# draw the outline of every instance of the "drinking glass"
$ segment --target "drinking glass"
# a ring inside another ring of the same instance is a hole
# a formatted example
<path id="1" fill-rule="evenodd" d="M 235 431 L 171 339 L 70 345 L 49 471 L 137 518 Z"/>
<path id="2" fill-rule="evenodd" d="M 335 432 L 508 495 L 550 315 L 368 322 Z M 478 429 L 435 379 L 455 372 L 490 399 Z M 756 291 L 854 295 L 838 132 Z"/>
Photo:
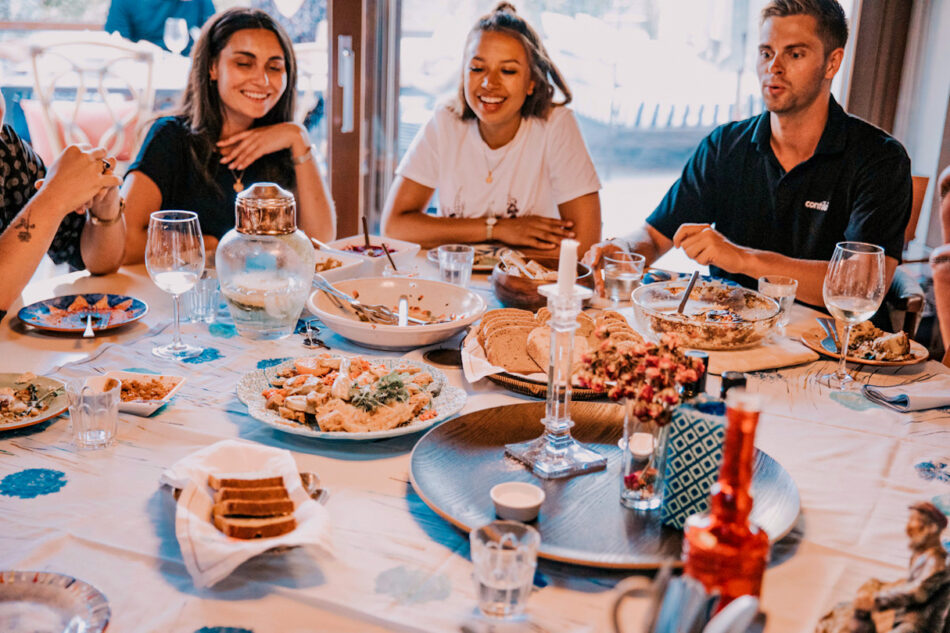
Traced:
<path id="1" fill-rule="evenodd" d="M 823 296 L 826 307 L 834 318 L 846 326 L 839 351 L 840 357 L 837 371 L 819 376 L 819 382 L 835 389 L 846 390 L 855 388 L 853 380 L 846 370 L 846 357 L 848 352 L 852 325 L 868 319 L 877 311 L 885 294 L 884 279 L 884 251 L 880 246 L 859 242 L 839 242 L 836 247 L 825 276 L 823 286 Z"/>
<path id="2" fill-rule="evenodd" d="M 168 50 L 176 54 L 181 54 L 187 46 L 189 42 L 189 35 L 187 23 L 184 18 L 170 17 L 165 20 L 164 27 L 163 41 Z"/>
<path id="3" fill-rule="evenodd" d="M 758 291 L 767 296 L 774 299 L 780 306 L 780 315 L 776 325 L 776 331 L 778 335 L 783 336 L 790 317 L 790 310 L 796 296 L 798 281 L 792 277 L 773 275 L 769 275 L 758 278 Z"/>
<path id="4" fill-rule="evenodd" d="M 148 272 L 154 283 L 162 290 L 173 295 L 174 303 L 174 338 L 171 344 L 153 347 L 153 354 L 160 357 L 175 360 L 195 357 L 202 353 L 202 348 L 182 343 L 180 335 L 180 300 L 181 294 L 194 287 L 204 268 L 205 257 L 202 236 L 197 214 L 189 211 L 159 211 L 151 214 L 149 222 L 145 261 Z"/>
<path id="5" fill-rule="evenodd" d="M 474 259 L 474 247 L 467 245 L 452 244 L 438 246 L 438 256 L 441 281 L 466 287 L 470 281 Z"/>
<path id="6" fill-rule="evenodd" d="M 189 317 L 192 322 L 199 322 L 212 323 L 215 319 L 219 302 L 219 286 L 215 268 L 206 266 L 200 277 L 193 288 L 185 293 L 185 302 L 189 309 Z M 206 261 L 208 256 L 206 253 Z"/>
<path id="7" fill-rule="evenodd" d="M 645 257 L 639 253 L 618 252 L 604 258 L 604 266 L 605 288 L 608 298 L 615 304 L 625 301 L 631 301 L 631 295 L 638 285 L 643 273 L 645 262 Z"/>
<path id="8" fill-rule="evenodd" d="M 511 521 L 495 521 L 470 532 L 471 553 L 480 610 L 489 617 L 506 618 L 523 614 L 532 589 L 537 560 L 537 551 L 540 544 L 540 535 L 535 529 L 522 523 Z"/>
<path id="9" fill-rule="evenodd" d="M 103 376 L 93 376 L 75 379 L 68 382 L 66 388 L 69 403 L 70 427 L 74 443 L 81 449 L 97 449 L 109 447 L 114 443 L 117 426 L 118 405 L 121 399 L 121 381 Z"/>

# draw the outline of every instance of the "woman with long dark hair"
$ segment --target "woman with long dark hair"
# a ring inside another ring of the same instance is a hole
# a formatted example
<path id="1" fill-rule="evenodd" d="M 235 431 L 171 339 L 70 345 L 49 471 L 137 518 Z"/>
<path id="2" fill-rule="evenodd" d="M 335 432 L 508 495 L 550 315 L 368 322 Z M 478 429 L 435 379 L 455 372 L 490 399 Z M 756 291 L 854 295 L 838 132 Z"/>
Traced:
<path id="1" fill-rule="evenodd" d="M 196 211 L 209 248 L 234 225 L 234 205 L 236 194 L 254 182 L 269 181 L 295 192 L 299 227 L 310 236 L 329 241 L 335 234 L 335 216 L 305 128 L 292 121 L 296 91 L 296 63 L 292 46 L 284 30 L 265 12 L 237 7 L 218 14 L 207 22 L 194 48 L 188 84 L 177 115 L 158 119 L 153 125 L 136 160 L 131 164 L 124 187 L 127 200 L 128 232 L 126 262 L 138 262 L 143 260 L 149 214 L 160 209 L 182 209 Z"/>
<path id="2" fill-rule="evenodd" d="M 567 107 L 572 93 L 532 27 L 505 1 L 491 12 L 479 19 L 467 38 L 458 94 L 453 103 L 439 107 L 416 137 L 397 170 L 384 213 L 385 232 L 393 237 L 415 241 L 429 247 L 442 243 L 497 241 L 522 248 L 547 250 L 556 249 L 564 237 L 575 237 L 583 249 L 600 240 L 600 183 L 572 112 Z M 435 190 L 439 192 L 438 216 L 424 213 Z M 555 87 L 560 91 L 563 100 L 555 102 Z"/>

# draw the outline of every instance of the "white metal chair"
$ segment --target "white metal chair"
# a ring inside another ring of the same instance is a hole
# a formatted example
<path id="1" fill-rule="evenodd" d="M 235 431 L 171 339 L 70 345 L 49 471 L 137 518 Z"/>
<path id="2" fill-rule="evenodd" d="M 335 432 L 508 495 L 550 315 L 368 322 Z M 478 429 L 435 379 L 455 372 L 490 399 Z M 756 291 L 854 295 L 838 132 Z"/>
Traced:
<path id="1" fill-rule="evenodd" d="M 153 110 L 155 94 L 153 80 L 154 56 L 150 50 L 127 45 L 86 41 L 70 41 L 30 47 L 34 85 L 34 99 L 21 101 L 34 148 L 46 162 L 54 160 L 68 144 L 85 143 L 103 147 L 121 162 L 131 161 L 136 149 L 139 133 Z"/>

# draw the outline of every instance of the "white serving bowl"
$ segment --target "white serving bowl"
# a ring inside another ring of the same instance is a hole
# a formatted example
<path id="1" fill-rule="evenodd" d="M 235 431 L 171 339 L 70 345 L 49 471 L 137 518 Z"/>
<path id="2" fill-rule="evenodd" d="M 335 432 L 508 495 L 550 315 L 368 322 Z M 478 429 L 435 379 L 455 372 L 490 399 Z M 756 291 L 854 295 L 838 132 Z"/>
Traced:
<path id="1" fill-rule="evenodd" d="M 536 520 L 540 508 L 545 499 L 545 492 L 539 487 L 530 483 L 520 482 L 506 482 L 493 486 L 490 490 L 490 495 L 495 508 L 496 515 L 503 519 L 524 522 Z"/>
<path id="2" fill-rule="evenodd" d="M 480 318 L 486 309 L 486 301 L 477 294 L 463 287 L 434 280 L 390 277 L 374 277 L 340 281 L 332 285 L 366 304 L 379 304 L 392 308 L 398 306 L 399 297 L 404 294 L 409 298 L 409 305 L 430 311 L 434 314 L 454 315 L 451 321 L 424 325 L 395 326 L 361 321 L 349 310 L 342 311 L 322 291 L 314 291 L 308 300 L 308 309 L 337 334 L 366 347 L 388 350 L 405 350 L 433 344 L 455 335 Z"/>
<path id="3" fill-rule="evenodd" d="M 361 275 L 365 266 L 364 258 L 353 254 L 334 251 L 325 251 L 316 249 L 316 261 L 318 264 L 332 258 L 343 263 L 341 266 L 320 272 L 321 275 L 330 282 L 353 278 Z"/>
<path id="4" fill-rule="evenodd" d="M 171 400 L 185 382 L 185 378 L 181 376 L 152 374 L 123 371 L 110 371 L 102 378 L 114 378 L 120 382 L 136 380 L 143 382 L 148 382 L 153 379 L 157 379 L 169 390 L 163 398 L 152 400 L 143 400 L 121 401 L 119 405 L 119 411 L 145 417 L 149 416 Z"/>
<path id="5" fill-rule="evenodd" d="M 341 251 L 348 255 L 360 258 L 365 263 L 361 272 L 363 276 L 381 276 L 388 262 L 385 254 L 375 257 L 364 255 L 354 252 L 346 251 L 347 247 L 354 246 L 361 246 L 365 244 L 365 239 L 361 234 L 336 240 L 326 245 L 332 248 Z M 419 244 L 375 235 L 370 235 L 370 245 L 377 246 L 386 245 L 397 268 L 401 265 L 410 265 L 421 248 Z"/>

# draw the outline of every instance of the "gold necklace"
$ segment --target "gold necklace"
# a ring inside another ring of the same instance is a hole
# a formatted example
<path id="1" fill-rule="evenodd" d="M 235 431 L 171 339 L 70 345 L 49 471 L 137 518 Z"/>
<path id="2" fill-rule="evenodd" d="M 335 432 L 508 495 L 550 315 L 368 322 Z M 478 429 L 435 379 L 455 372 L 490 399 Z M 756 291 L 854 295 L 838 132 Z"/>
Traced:
<path id="1" fill-rule="evenodd" d="M 243 175 L 246 170 L 241 170 L 236 176 L 234 169 L 229 168 L 229 171 L 235 181 L 233 188 L 236 193 L 242 192 L 245 188 L 242 182 Z"/>
<path id="2" fill-rule="evenodd" d="M 514 138 L 505 145 L 505 150 L 501 157 L 493 167 L 488 159 L 487 144 L 486 142 L 483 146 L 483 153 L 488 173 L 485 182 L 490 185 L 493 181 L 493 172 L 502 164 L 511 148 Z"/>

